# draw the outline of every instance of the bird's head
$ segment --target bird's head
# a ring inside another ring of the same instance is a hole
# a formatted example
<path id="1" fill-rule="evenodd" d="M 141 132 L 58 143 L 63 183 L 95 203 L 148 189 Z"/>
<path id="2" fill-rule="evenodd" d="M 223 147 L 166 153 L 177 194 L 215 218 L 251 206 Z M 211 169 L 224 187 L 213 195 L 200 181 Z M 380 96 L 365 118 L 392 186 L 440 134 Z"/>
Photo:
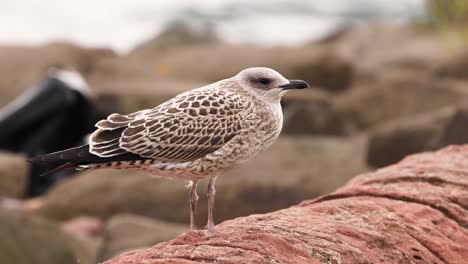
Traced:
<path id="1" fill-rule="evenodd" d="M 262 67 L 254 67 L 252 68 L 248 68 L 242 71 L 233 78 L 242 88 L 250 92 L 252 92 L 261 97 L 268 100 L 279 101 L 284 94 L 288 91 L 292 89 L 302 89 L 310 87 L 307 82 L 300 80 L 289 80 L 285 78 L 279 73 L 273 69 Z"/>

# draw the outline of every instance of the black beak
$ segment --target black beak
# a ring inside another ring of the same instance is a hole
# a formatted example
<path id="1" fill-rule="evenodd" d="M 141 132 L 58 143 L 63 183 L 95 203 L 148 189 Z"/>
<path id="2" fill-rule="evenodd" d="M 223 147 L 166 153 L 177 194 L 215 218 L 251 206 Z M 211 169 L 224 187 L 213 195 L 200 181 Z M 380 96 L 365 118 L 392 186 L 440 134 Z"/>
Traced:
<path id="1" fill-rule="evenodd" d="M 278 86 L 284 90 L 295 89 L 302 89 L 310 87 L 308 86 L 310 85 L 306 82 L 302 80 L 289 80 L 289 83 L 284 85 Z"/>

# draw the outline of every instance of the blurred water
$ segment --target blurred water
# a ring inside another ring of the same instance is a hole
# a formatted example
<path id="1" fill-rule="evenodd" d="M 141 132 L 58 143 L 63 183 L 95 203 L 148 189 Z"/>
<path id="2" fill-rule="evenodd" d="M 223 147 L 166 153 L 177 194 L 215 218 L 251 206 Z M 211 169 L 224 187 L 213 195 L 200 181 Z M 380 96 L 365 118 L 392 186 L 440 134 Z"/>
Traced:
<path id="1" fill-rule="evenodd" d="M 263 45 L 298 44 L 308 40 L 316 39 L 340 26 L 378 20 L 396 23 L 404 23 L 413 18 L 424 15 L 425 0 L 321 0 L 198 0 L 176 0 L 166 1 L 144 0 L 85 0 L 75 1 L 53 0 L 0 0 L 0 43 L 16 43 L 31 44 L 42 43 L 53 40 L 70 40 L 85 45 L 109 46 L 121 52 L 127 51 L 136 45 L 160 32 L 166 24 L 174 20 L 181 20 L 189 23 L 196 30 L 204 30 L 210 27 L 228 41 L 238 43 L 250 43 Z"/>

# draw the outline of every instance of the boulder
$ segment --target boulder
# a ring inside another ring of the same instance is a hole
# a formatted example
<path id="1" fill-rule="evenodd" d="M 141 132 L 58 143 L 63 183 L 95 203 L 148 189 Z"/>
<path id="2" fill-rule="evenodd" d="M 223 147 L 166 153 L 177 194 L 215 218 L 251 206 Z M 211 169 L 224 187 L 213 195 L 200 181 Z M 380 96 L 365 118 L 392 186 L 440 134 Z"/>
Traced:
<path id="1" fill-rule="evenodd" d="M 0 75 L 4 77 L 0 81 L 0 89 L 1 93 L 0 100 L 0 107 L 8 102 L 27 88 L 44 79 L 50 67 L 62 67 L 75 69 L 86 77 L 93 71 L 97 61 L 103 58 L 116 56 L 111 50 L 98 48 L 84 48 L 68 43 L 53 43 L 35 47 L 23 46 L 8 46 L 4 45 L 0 46 Z"/>
<path id="2" fill-rule="evenodd" d="M 400 74 L 388 76 L 385 81 L 373 83 L 371 86 L 366 85 L 356 87 L 333 98 L 333 106 L 342 118 L 351 124 L 355 129 L 364 130 L 375 127 L 388 121 L 397 119 L 401 117 L 425 113 L 433 111 L 440 108 L 464 102 L 468 96 L 466 91 L 461 84 L 430 79 L 427 75 L 407 74 Z"/>
<path id="3" fill-rule="evenodd" d="M 285 136 L 280 138 L 270 149 L 259 155 L 253 160 L 221 176 L 217 182 L 216 213 L 217 221 L 254 213 L 266 212 L 291 205 L 305 199 L 329 192 L 346 181 L 350 172 L 357 173 L 366 170 L 364 156 L 367 138 L 359 137 L 349 139 L 300 137 L 294 138 Z M 107 218 L 118 213 L 130 213 L 188 224 L 188 194 L 183 181 L 160 179 L 136 173 L 132 171 L 97 170 L 82 173 L 73 178 L 62 181 L 48 192 L 43 206 L 38 210 L 42 214 L 55 219 L 67 219 L 81 215 L 87 215 Z M 200 227 L 204 225 L 206 220 L 206 180 L 199 187 L 200 198 L 198 214 Z"/>
<path id="4" fill-rule="evenodd" d="M 432 73 L 437 66 L 451 57 L 452 53 L 447 49 L 446 44 L 438 35 L 430 32 L 419 30 L 410 26 L 398 26 L 374 23 L 369 25 L 354 28 L 345 32 L 333 43 L 327 44 L 334 46 L 336 53 L 354 63 L 355 81 L 372 80 L 378 80 L 387 73 L 395 71 L 400 72 L 406 72 L 411 74 Z"/>
<path id="5" fill-rule="evenodd" d="M 26 191 L 28 183 L 29 171 L 29 166 L 24 156 L 4 152 L 0 152 L 0 197 L 9 197 L 18 198 L 23 197 Z"/>
<path id="6" fill-rule="evenodd" d="M 136 215 L 126 214 L 119 214 L 111 217 L 107 223 L 104 235 L 105 240 L 100 255 L 101 260 L 105 260 L 132 249 L 139 249 L 149 247 L 157 243 L 173 239 L 188 229 L 188 227 L 184 225 L 174 224 Z"/>
<path id="7" fill-rule="evenodd" d="M 464 49 L 442 63 L 438 66 L 435 70 L 436 75 L 442 77 L 459 79 L 468 80 L 468 49 Z"/>
<path id="8" fill-rule="evenodd" d="M 284 114 L 283 133 L 293 135 L 324 135 L 343 136 L 349 133 L 345 122 L 337 112 L 333 109 L 331 104 L 327 100 L 313 99 L 307 100 L 288 100 L 284 108 Z"/>
<path id="9" fill-rule="evenodd" d="M 290 68 L 291 74 L 294 78 L 301 79 L 308 81 L 310 85 L 332 92 L 339 92 L 351 88 L 355 72 L 355 68 L 353 64 L 334 50 L 327 50 L 326 52 L 322 53 L 303 62 L 292 63 L 287 67 Z M 286 68 L 284 71 L 287 72 Z M 283 68 L 279 66 L 280 69 Z"/>
<path id="10" fill-rule="evenodd" d="M 464 105 L 456 108 L 455 112 L 451 116 L 449 120 L 445 125 L 441 134 L 434 143 L 434 148 L 438 148 L 449 145 L 454 144 L 468 144 L 468 104 Z"/>
<path id="11" fill-rule="evenodd" d="M 457 111 L 455 107 L 449 106 L 444 108 L 418 115 L 413 115 L 408 117 L 390 121 L 378 127 L 370 132 L 367 154 L 367 165 L 375 167 L 381 167 L 389 165 L 403 159 L 406 155 L 433 149 L 436 143 L 441 136 L 445 128 Z"/>
<path id="12" fill-rule="evenodd" d="M 367 155 L 367 165 L 375 167 L 380 167 L 388 165 L 398 161 L 410 154 L 439 148 L 453 144 L 468 144 L 468 106 L 464 103 L 457 106 L 450 106 L 437 110 L 423 114 L 404 118 L 389 122 L 379 127 L 370 133 Z"/>
<path id="13" fill-rule="evenodd" d="M 335 192 L 309 201 L 305 201 L 296 206 L 271 213 L 238 218 L 217 225 L 216 233 L 208 234 L 204 231 L 188 232 L 171 241 L 160 243 L 148 249 L 126 252 L 104 264 L 208 263 L 464 263 L 468 257 L 468 165 L 468 145 L 450 147 L 435 153 L 424 153 L 408 157 L 398 164 L 373 172 L 357 176 L 346 185 Z"/>
<path id="14" fill-rule="evenodd" d="M 57 224 L 38 217 L 33 217 L 20 213 L 6 210 L 0 208 L 0 233 L 3 237 L 0 240 L 0 263 L 13 263 L 17 264 L 42 263 L 58 264 L 69 263 L 87 263 L 91 264 L 93 262 L 80 262 L 81 257 L 75 254 L 70 245 L 70 238 L 63 234 Z"/>

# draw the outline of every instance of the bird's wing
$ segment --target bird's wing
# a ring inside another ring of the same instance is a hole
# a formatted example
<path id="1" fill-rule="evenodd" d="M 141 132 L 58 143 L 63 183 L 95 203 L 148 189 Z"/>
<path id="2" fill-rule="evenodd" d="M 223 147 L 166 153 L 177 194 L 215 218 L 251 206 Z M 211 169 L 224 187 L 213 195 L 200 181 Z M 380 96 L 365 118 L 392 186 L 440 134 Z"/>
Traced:
<path id="1" fill-rule="evenodd" d="M 128 115 L 112 114 L 108 118 L 97 123 L 98 129 L 91 135 L 90 148 L 91 153 L 103 157 L 109 157 L 129 153 L 137 154 L 142 157 L 168 161 L 186 162 L 202 157 L 219 149 L 242 130 L 242 122 L 247 112 L 250 102 L 247 98 L 225 90 L 196 89 L 178 96 L 153 109 L 145 110 Z"/>

